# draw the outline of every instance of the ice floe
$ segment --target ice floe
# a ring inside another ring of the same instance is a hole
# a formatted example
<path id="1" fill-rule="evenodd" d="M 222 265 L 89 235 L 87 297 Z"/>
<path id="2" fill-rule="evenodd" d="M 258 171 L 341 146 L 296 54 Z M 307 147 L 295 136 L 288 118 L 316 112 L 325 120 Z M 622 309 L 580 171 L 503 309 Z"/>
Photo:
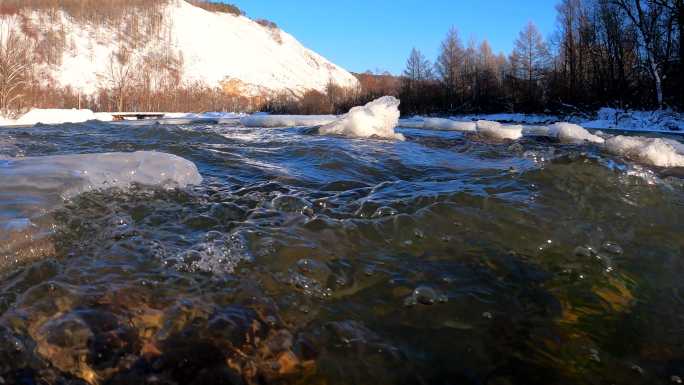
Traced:
<path id="1" fill-rule="evenodd" d="M 124 188 L 134 183 L 146 185 L 169 185 L 175 187 L 184 187 L 188 185 L 201 183 L 202 178 L 193 162 L 171 154 L 141 151 L 132 153 L 112 153 L 14 158 L 0 160 L 0 179 L 2 183 L 0 191 L 32 190 L 57 193 L 64 199 L 86 191 L 104 188 L 117 187 Z"/>
<path id="2" fill-rule="evenodd" d="M 476 122 L 476 128 L 478 133 L 483 136 L 494 139 L 502 140 L 507 139 L 512 140 L 516 140 L 522 137 L 523 125 L 504 125 L 498 122 L 481 120 Z"/>
<path id="3" fill-rule="evenodd" d="M 596 135 L 592 134 L 581 126 L 575 124 L 563 122 L 559 122 L 548 126 L 548 135 L 555 138 L 564 143 L 580 143 L 584 142 L 603 143 L 604 139 Z"/>
<path id="4" fill-rule="evenodd" d="M 605 145 L 606 149 L 610 152 L 617 155 L 622 156 L 633 161 L 650 165 L 661 167 L 684 167 L 684 144 L 673 140 L 661 138 L 632 137 L 624 136 L 616 136 L 606 140 Z"/>
<path id="5" fill-rule="evenodd" d="M 424 128 L 427 129 L 437 130 L 452 131 L 456 131 L 473 132 L 477 131 L 477 125 L 475 122 L 461 121 L 455 121 L 450 119 L 434 118 L 425 118 L 424 121 Z"/>
<path id="6" fill-rule="evenodd" d="M 349 112 L 333 122 L 325 125 L 319 129 L 319 133 L 325 135 L 339 135 L 351 137 L 363 138 L 376 137 L 380 138 L 404 140 L 404 136 L 395 132 L 395 129 L 399 123 L 399 119 L 400 113 L 398 109 L 400 102 L 397 98 L 390 96 L 385 96 L 368 103 L 364 106 L 359 106 L 352 108 Z"/>

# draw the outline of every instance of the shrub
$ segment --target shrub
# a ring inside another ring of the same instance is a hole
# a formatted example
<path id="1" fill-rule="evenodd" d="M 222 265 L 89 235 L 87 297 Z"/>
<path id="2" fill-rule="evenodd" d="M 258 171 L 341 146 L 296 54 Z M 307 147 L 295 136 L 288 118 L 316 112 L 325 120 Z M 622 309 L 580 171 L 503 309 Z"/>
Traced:
<path id="1" fill-rule="evenodd" d="M 255 20 L 255 22 L 264 27 L 271 29 L 277 29 L 278 27 L 276 23 L 272 21 L 265 19 L 259 19 Z"/>
<path id="2" fill-rule="evenodd" d="M 215 12 L 228 13 L 237 16 L 245 15 L 245 12 L 238 7 L 232 4 L 210 1 L 212 0 L 189 0 L 190 3 L 196 6 L 211 12 Z"/>

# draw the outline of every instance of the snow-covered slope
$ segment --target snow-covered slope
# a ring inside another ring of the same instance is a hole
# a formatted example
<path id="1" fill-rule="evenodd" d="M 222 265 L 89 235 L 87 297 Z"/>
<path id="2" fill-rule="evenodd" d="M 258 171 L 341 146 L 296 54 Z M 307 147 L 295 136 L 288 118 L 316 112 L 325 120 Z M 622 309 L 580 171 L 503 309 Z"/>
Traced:
<path id="1" fill-rule="evenodd" d="M 343 87 L 354 87 L 359 83 L 352 74 L 305 47 L 292 36 L 279 29 L 260 25 L 247 17 L 223 13 L 210 12 L 190 4 L 183 0 L 170 0 L 162 11 L 164 22 L 164 30 L 141 47 L 136 47 L 132 60 L 141 61 L 135 67 L 142 67 L 150 53 L 169 52 L 182 59 L 182 83 L 189 85 L 199 82 L 211 87 L 222 87 L 230 92 L 247 96 L 263 95 L 271 92 L 286 90 L 298 94 L 311 89 L 323 91 L 330 82 Z M 69 86 L 86 94 L 95 94 L 99 88 L 106 88 L 113 72 L 123 72 L 118 68 L 112 72 L 112 59 L 120 46 L 120 42 L 116 41 L 117 32 L 105 25 L 96 26 L 89 23 L 79 23 L 65 13 L 61 13 L 61 25 L 54 27 L 67 33 L 66 42 L 61 64 L 44 67 L 42 72 L 61 86 Z M 41 19 L 47 17 L 39 12 L 32 12 L 30 17 L 38 26 Z"/>

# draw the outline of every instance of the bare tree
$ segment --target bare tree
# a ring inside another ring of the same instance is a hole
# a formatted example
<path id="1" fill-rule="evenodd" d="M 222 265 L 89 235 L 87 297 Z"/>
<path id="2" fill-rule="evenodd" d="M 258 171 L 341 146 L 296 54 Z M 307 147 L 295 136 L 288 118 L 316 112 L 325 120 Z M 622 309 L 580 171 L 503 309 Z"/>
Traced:
<path id="1" fill-rule="evenodd" d="M 421 82 L 431 79 L 433 75 L 432 74 L 431 64 L 420 51 L 415 48 L 413 48 L 406 64 L 406 67 L 403 73 L 406 82 L 405 86 L 411 89 L 415 88 Z"/>
<path id="2" fill-rule="evenodd" d="M 530 22 L 520 33 L 515 43 L 513 51 L 511 55 L 511 63 L 513 67 L 514 74 L 518 79 L 523 80 L 527 83 L 528 99 L 533 100 L 535 95 L 534 94 L 539 82 L 548 68 L 550 57 L 548 47 L 534 23 Z"/>
<path id="3" fill-rule="evenodd" d="M 30 71 L 32 67 L 30 54 L 33 50 L 29 40 L 19 35 L 9 23 L 3 23 L 0 27 L 0 113 L 6 116 L 10 114 L 13 104 L 23 97 L 22 91 L 29 82 Z"/>
<path id="4" fill-rule="evenodd" d="M 613 0 L 616 5 L 623 9 L 636 28 L 646 53 L 649 69 L 653 78 L 656 94 L 657 101 L 659 108 L 663 108 L 663 91 L 661 70 L 658 58 L 658 46 L 657 41 L 661 32 L 658 26 L 662 8 L 655 0 Z"/>
<path id="5" fill-rule="evenodd" d="M 451 100 L 459 88 L 459 80 L 463 63 L 465 52 L 457 30 L 458 29 L 452 27 L 449 31 L 441 46 L 440 54 L 436 63 L 436 68 L 442 82 L 447 92 L 447 97 L 451 108 L 453 108 L 453 101 Z"/>
<path id="6" fill-rule="evenodd" d="M 117 110 L 120 112 L 124 111 L 126 98 L 129 91 L 134 85 L 136 72 L 134 71 L 138 64 L 135 56 L 124 50 L 118 52 L 114 52 L 110 55 L 106 78 L 104 79 L 107 89 L 113 90 Z"/>

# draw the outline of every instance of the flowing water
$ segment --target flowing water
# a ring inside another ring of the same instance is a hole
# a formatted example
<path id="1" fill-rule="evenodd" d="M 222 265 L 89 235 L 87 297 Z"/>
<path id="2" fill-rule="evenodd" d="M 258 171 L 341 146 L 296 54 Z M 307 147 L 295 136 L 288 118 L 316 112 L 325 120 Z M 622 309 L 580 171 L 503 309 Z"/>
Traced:
<path id="1" fill-rule="evenodd" d="M 195 163 L 204 179 L 201 185 L 180 189 L 141 186 L 84 193 L 46 210 L 38 221 L 43 239 L 24 247 L 41 251 L 40 258 L 24 259 L 20 249 L 0 279 L 0 383 L 35 384 L 502 384 L 680 384 L 684 376 L 684 188 L 678 171 L 637 167 L 592 145 L 563 145 L 544 139 L 524 139 L 514 142 L 491 142 L 464 134 L 400 129 L 406 142 L 318 136 L 310 128 L 250 129 L 227 125 L 127 126 L 92 123 L 3 130 L 0 153 L 6 157 L 153 150 L 175 154 Z M 0 217 L 12 211 L 0 179 Z"/>

